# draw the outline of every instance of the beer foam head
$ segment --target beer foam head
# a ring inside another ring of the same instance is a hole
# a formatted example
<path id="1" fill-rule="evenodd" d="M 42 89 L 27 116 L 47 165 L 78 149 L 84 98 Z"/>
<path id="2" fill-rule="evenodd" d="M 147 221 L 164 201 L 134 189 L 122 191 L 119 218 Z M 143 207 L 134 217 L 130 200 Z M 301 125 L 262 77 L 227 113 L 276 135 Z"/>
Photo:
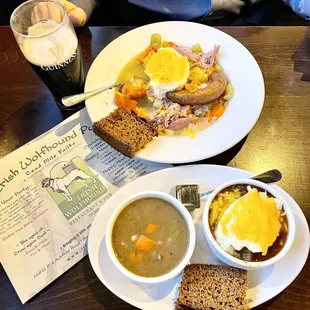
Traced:
<path id="1" fill-rule="evenodd" d="M 70 58 L 77 48 L 78 42 L 75 34 L 70 26 L 65 25 L 61 25 L 52 20 L 48 20 L 43 22 L 40 22 L 28 28 L 28 36 L 42 36 L 40 37 L 26 37 L 21 47 L 23 54 L 30 63 L 40 66 L 52 66 L 63 62 Z"/>

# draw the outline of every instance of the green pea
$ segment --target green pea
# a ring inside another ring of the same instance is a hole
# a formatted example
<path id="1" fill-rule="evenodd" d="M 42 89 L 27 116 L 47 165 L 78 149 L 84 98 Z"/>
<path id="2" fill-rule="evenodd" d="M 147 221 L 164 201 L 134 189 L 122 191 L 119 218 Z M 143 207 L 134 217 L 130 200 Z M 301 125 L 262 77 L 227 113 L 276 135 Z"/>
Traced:
<path id="1" fill-rule="evenodd" d="M 217 63 L 216 63 L 214 68 L 215 68 L 216 71 L 221 71 L 224 69 Z"/>
<path id="2" fill-rule="evenodd" d="M 161 43 L 161 35 L 157 34 L 153 34 L 151 37 L 151 44 L 154 45 L 160 45 Z"/>
<path id="3" fill-rule="evenodd" d="M 202 48 L 201 48 L 200 44 L 196 44 L 192 46 L 192 52 L 202 52 Z"/>

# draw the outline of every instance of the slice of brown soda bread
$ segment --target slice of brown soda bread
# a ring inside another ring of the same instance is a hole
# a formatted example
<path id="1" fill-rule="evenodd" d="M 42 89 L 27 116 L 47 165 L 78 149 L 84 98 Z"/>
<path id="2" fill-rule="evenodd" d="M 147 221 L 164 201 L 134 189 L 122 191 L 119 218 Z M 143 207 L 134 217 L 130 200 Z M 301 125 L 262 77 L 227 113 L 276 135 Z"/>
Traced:
<path id="1" fill-rule="evenodd" d="M 248 288 L 247 271 L 228 266 L 212 265 L 192 264 L 185 267 L 181 285 L 179 288 L 179 296 L 176 302 L 177 308 L 175 309 L 186 309 L 186 307 L 198 310 L 243 310 L 248 309 L 246 298 L 246 292 Z"/>
<path id="2" fill-rule="evenodd" d="M 157 130 L 150 125 L 145 119 L 138 117 L 136 113 L 132 111 L 128 111 L 122 108 L 118 108 L 106 117 L 95 123 L 93 129 L 95 134 L 112 147 L 126 156 L 131 158 L 157 135 L 158 135 Z"/>

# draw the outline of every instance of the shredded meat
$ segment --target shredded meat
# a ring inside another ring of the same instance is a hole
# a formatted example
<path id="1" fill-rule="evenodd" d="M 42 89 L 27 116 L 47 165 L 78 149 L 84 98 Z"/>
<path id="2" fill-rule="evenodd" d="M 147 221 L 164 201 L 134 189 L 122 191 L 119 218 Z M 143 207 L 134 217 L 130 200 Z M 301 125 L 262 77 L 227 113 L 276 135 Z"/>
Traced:
<path id="1" fill-rule="evenodd" d="M 190 48 L 182 47 L 174 47 L 175 50 L 183 56 L 187 57 L 189 60 L 193 62 L 193 65 L 196 65 L 206 69 L 214 64 L 218 51 L 219 53 L 220 45 L 215 45 L 213 49 L 207 53 L 206 54 L 202 53 L 193 53 Z"/>
<path id="2" fill-rule="evenodd" d="M 177 46 L 173 48 L 177 51 L 177 52 L 183 56 L 187 57 L 190 61 L 194 61 L 195 62 L 199 61 L 203 54 L 201 53 L 196 52 L 192 52 L 191 49 L 190 49 L 186 47 L 181 47 Z"/>
<path id="3" fill-rule="evenodd" d="M 198 118 L 196 117 L 189 117 L 185 118 L 181 118 L 174 121 L 169 125 L 168 129 L 172 130 L 174 131 L 183 129 L 189 125 L 189 124 L 194 122 L 198 120 Z"/>
<path id="4" fill-rule="evenodd" d="M 207 106 L 203 107 L 204 108 L 199 107 L 184 105 L 182 106 L 178 104 L 173 102 L 166 98 L 163 98 L 163 105 L 159 109 L 152 112 L 149 117 L 149 122 L 156 128 L 160 131 L 162 131 L 165 129 L 175 130 L 179 130 L 187 127 L 190 123 L 194 123 L 198 120 L 197 116 L 202 115 L 208 110 Z"/>
<path id="5" fill-rule="evenodd" d="M 154 89 L 150 88 L 147 90 L 146 91 L 147 96 L 155 97 L 154 96 Z"/>
<path id="6" fill-rule="evenodd" d="M 220 47 L 219 45 L 215 45 L 213 50 L 212 50 L 205 54 L 203 54 L 199 61 L 195 64 L 206 69 L 211 66 L 213 66 L 214 63 L 216 59 L 216 56 L 219 51 Z"/>

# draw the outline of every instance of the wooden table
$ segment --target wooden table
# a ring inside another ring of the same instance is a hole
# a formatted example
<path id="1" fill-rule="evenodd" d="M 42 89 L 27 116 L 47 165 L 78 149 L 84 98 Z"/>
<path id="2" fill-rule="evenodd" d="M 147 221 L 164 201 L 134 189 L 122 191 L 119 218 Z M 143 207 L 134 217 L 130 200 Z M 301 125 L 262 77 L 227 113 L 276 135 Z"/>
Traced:
<path id="1" fill-rule="evenodd" d="M 263 111 L 257 123 L 246 139 L 223 154 L 205 161 L 204 163 L 226 164 L 258 173 L 273 168 L 281 169 L 284 177 L 280 184 L 297 202 L 303 210 L 309 223 L 310 217 L 310 45 L 310 29 L 305 27 L 224 27 L 220 29 L 234 37 L 246 46 L 258 61 L 265 79 L 266 97 Z M 67 115 L 58 110 L 50 94 L 24 58 L 17 46 L 10 29 L 6 27 L 0 28 L 0 157 L 4 156 L 61 122 Z M 26 304 L 22 306 L 14 290 L 3 269 L 0 264 L 0 309 L 106 309 L 134 309 L 105 289 L 90 267 L 89 259 L 85 258 Z M 310 258 L 295 281 L 283 293 L 256 309 L 310 309 Z M 125 27 L 103 27 L 78 30 L 86 71 L 98 54 L 109 42 L 130 29 Z M 245 72 L 247 68 L 239 68 Z"/>

